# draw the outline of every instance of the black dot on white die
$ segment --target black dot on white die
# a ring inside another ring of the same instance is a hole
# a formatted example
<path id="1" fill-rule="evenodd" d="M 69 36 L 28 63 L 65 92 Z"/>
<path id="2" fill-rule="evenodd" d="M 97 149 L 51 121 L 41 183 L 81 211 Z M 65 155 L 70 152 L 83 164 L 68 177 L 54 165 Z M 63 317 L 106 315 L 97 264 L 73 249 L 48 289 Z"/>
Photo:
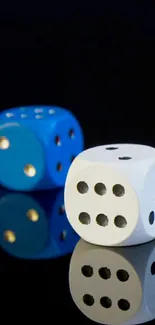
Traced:
<path id="1" fill-rule="evenodd" d="M 91 277 L 93 274 L 93 270 L 92 266 L 88 265 L 84 265 L 81 269 L 82 274 L 86 277 Z"/>
<path id="2" fill-rule="evenodd" d="M 89 188 L 86 182 L 82 181 L 80 181 L 77 185 L 77 189 L 79 193 L 84 194 L 88 192 Z"/>
<path id="3" fill-rule="evenodd" d="M 130 304 L 128 300 L 124 299 L 120 299 L 118 302 L 118 305 L 119 309 L 124 310 L 122 311 L 126 311 L 130 309 Z"/>
<path id="4" fill-rule="evenodd" d="M 155 221 L 154 212 L 155 211 L 151 211 L 149 215 L 149 221 L 150 225 L 153 225 L 154 221 Z"/>
<path id="5" fill-rule="evenodd" d="M 97 194 L 102 196 L 103 195 L 106 193 L 106 186 L 102 183 L 98 183 L 94 186 L 94 190 L 96 193 Z"/>
<path id="6" fill-rule="evenodd" d="M 155 275 L 155 262 L 153 262 L 151 266 L 151 274 L 154 275 Z"/>
<path id="7" fill-rule="evenodd" d="M 79 220 L 82 224 L 86 225 L 90 224 L 91 221 L 90 216 L 89 214 L 85 212 L 81 212 L 79 215 Z"/>
<path id="8" fill-rule="evenodd" d="M 105 267 L 101 267 L 98 271 L 99 275 L 102 279 L 108 280 L 111 276 L 111 272 L 109 268 Z"/>
<path id="9" fill-rule="evenodd" d="M 119 228 L 123 228 L 126 227 L 127 223 L 126 219 L 122 216 L 120 215 L 119 215 L 115 217 L 114 222 L 115 226 Z"/>
<path id="10" fill-rule="evenodd" d="M 122 269 L 118 270 L 116 274 L 119 281 L 124 282 L 125 282 L 129 279 L 129 275 L 127 271 Z"/>
<path id="11" fill-rule="evenodd" d="M 90 307 L 93 306 L 93 305 L 95 301 L 92 295 L 88 294 L 85 294 L 83 297 L 83 301 L 85 305 L 90 306 Z"/>
<path id="12" fill-rule="evenodd" d="M 115 184 L 112 189 L 114 195 L 118 197 L 122 197 L 125 193 L 125 188 L 120 184 Z"/>
<path id="13" fill-rule="evenodd" d="M 100 300 L 100 303 L 102 307 L 106 308 L 110 308 L 112 305 L 112 300 L 108 297 L 104 296 L 106 297 L 102 297 Z"/>
<path id="14" fill-rule="evenodd" d="M 117 147 L 106 147 L 106 150 L 113 151 L 113 150 L 117 150 L 119 148 Z"/>
<path id="15" fill-rule="evenodd" d="M 122 160 L 129 160 L 133 158 L 128 156 L 122 156 L 124 157 L 120 157 L 117 159 Z"/>
<path id="16" fill-rule="evenodd" d="M 108 226 L 108 221 L 109 223 L 108 218 L 105 214 L 98 214 L 96 218 L 96 221 L 99 226 L 103 226 L 104 227 Z"/>

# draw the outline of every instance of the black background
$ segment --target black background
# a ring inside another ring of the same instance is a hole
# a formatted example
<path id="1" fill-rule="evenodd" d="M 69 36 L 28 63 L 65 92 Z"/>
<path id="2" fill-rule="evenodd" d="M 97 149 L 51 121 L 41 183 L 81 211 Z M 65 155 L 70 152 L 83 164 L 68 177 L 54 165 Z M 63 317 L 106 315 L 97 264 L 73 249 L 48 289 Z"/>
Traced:
<path id="1" fill-rule="evenodd" d="M 155 146 L 155 100 L 155 6 L 153 1 L 109 1 L 89 3 L 85 2 L 58 1 L 54 3 L 38 3 L 6 2 L 1 5 L 0 16 L 0 110 L 16 106 L 54 104 L 64 107 L 72 111 L 79 121 L 84 131 L 86 147 L 102 144 L 120 142 L 130 142 L 146 144 Z M 70 296 L 68 286 L 68 272 L 70 256 L 55 261 L 37 262 L 22 262 L 7 256 L 4 252 L 0 253 L 1 271 L 0 289 L 2 305 L 1 312 L 5 316 L 5 320 L 36 322 L 39 320 L 45 322 L 89 322 L 75 307 Z"/>

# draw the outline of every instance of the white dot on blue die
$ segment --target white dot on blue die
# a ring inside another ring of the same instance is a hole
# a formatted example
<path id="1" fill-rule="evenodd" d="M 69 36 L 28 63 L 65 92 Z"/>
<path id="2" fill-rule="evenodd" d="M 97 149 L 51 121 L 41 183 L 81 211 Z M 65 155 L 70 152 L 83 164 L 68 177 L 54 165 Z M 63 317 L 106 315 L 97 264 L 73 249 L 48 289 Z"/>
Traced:
<path id="1" fill-rule="evenodd" d="M 51 109 L 47 112 L 50 114 L 54 114 L 55 112 L 55 110 L 53 109 Z"/>
<path id="2" fill-rule="evenodd" d="M 44 117 L 41 115 L 36 115 L 35 118 L 38 119 L 42 119 Z"/>
<path id="3" fill-rule="evenodd" d="M 14 116 L 14 114 L 12 113 L 7 112 L 6 114 L 6 118 L 7 116 L 9 118 Z"/>
<path id="4" fill-rule="evenodd" d="M 41 108 L 36 108 L 35 110 L 34 108 L 34 112 L 38 114 L 38 113 L 42 113 L 43 111 L 43 109 Z"/>

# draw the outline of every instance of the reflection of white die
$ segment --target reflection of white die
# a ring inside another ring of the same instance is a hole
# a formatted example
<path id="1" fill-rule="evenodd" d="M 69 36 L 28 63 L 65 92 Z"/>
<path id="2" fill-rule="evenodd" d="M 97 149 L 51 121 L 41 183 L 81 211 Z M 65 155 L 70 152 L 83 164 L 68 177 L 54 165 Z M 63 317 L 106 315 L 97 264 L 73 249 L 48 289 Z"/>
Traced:
<path id="1" fill-rule="evenodd" d="M 151 147 L 141 145 L 123 144 L 118 144 L 111 146 L 101 146 L 86 150 L 77 156 L 70 167 L 67 177 L 65 187 L 65 207 L 69 221 L 76 232 L 86 241 L 94 244 L 108 246 L 128 246 L 148 242 L 155 238 L 155 224 L 154 220 L 155 202 L 155 149 Z"/>
<path id="2" fill-rule="evenodd" d="M 98 323 L 111 325 L 124 324 L 122 325 L 140 324 L 151 320 L 155 318 L 155 246 L 153 242 L 141 246 L 121 248 L 123 247 L 108 248 L 89 244 L 81 239 L 76 246 L 71 259 L 69 274 L 69 280 L 70 292 L 74 302 L 83 314 L 92 320 Z"/>

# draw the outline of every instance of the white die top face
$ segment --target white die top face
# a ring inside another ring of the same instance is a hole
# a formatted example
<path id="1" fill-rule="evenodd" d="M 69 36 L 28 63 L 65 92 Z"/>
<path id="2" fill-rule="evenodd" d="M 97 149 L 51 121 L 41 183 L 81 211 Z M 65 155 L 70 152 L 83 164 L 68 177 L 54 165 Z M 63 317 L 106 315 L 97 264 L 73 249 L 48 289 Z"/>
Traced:
<path id="1" fill-rule="evenodd" d="M 148 146 L 132 144 L 114 144 L 112 145 L 107 145 L 95 147 L 84 151 L 79 155 L 79 159 L 82 159 L 87 160 L 87 159 L 92 162 L 102 161 L 105 163 L 130 163 L 143 161 L 153 159 L 154 156 L 155 158 L 155 148 L 150 147 Z"/>
<path id="2" fill-rule="evenodd" d="M 76 247 L 70 262 L 69 281 L 70 289 L 73 300 L 82 313 L 92 320 L 98 323 L 115 325 L 124 323 L 132 319 L 135 314 L 139 312 L 142 300 L 143 290 L 139 277 L 133 265 L 131 265 L 129 261 L 118 253 L 111 251 L 107 248 L 103 248 L 88 244 L 88 248 L 84 248 L 85 245 L 81 245 L 83 241 L 81 239 Z M 124 312 L 123 308 L 127 308 Z"/>
<path id="3" fill-rule="evenodd" d="M 96 163 L 91 166 L 86 167 L 82 169 L 67 180 L 65 188 L 65 206 L 68 219 L 75 231 L 85 240 L 91 243 L 99 245 L 111 246 L 119 244 L 126 240 L 131 235 L 135 228 L 139 217 L 139 205 L 138 198 L 136 193 L 126 178 L 106 165 Z"/>

